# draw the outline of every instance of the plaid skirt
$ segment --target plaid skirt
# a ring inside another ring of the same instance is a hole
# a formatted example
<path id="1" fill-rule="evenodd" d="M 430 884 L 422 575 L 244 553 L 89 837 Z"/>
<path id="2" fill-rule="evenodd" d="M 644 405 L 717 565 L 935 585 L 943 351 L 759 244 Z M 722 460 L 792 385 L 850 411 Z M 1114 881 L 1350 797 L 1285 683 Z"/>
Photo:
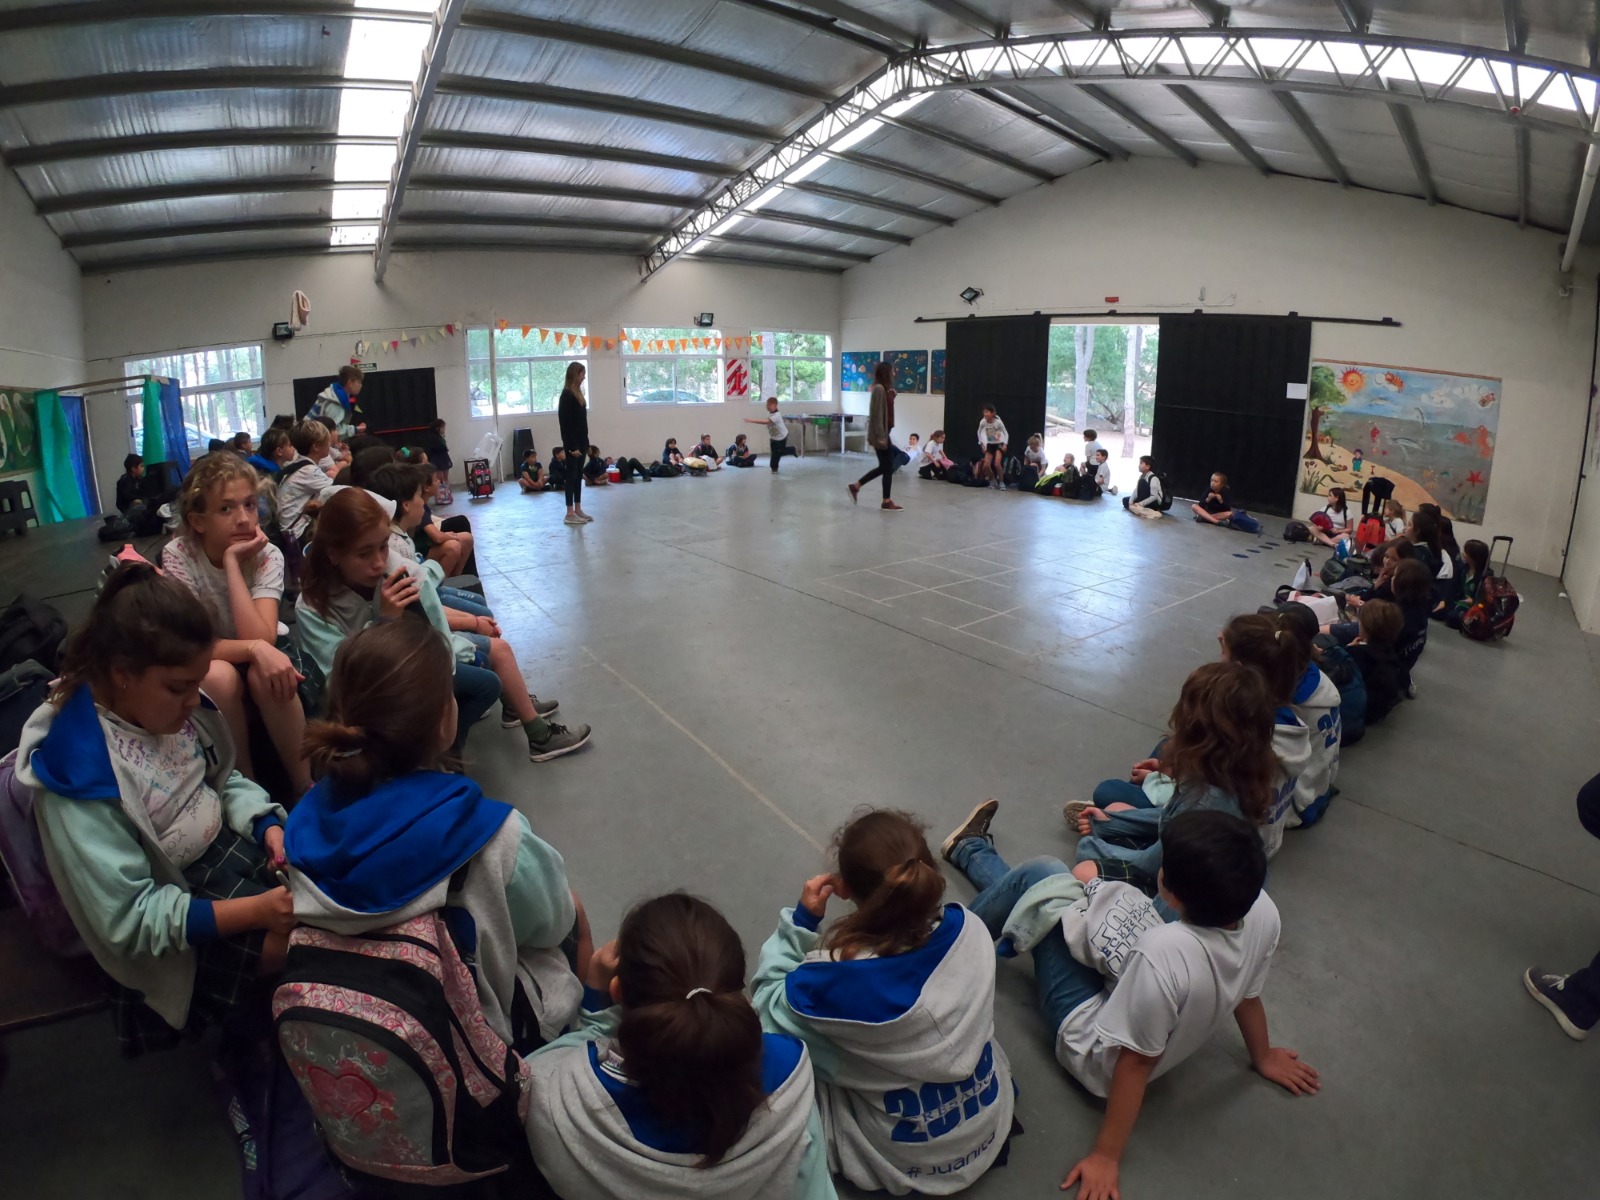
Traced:
<path id="1" fill-rule="evenodd" d="M 143 993 L 113 982 L 110 1009 L 120 1049 L 125 1057 L 136 1057 L 152 1050 L 167 1049 L 230 1017 L 260 993 L 258 971 L 266 931 L 255 929 L 195 946 L 196 972 L 188 1020 L 183 1030 L 176 1029 L 143 1002 Z M 182 871 L 193 897 L 215 901 L 259 895 L 277 886 L 262 848 L 226 828 L 199 858 Z"/>

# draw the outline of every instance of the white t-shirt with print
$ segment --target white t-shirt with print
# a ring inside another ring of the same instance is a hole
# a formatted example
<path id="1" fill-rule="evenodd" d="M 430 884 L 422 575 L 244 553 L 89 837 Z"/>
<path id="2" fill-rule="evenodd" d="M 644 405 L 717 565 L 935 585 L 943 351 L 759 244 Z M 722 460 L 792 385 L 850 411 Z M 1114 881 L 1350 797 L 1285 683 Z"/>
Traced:
<path id="1" fill-rule="evenodd" d="M 218 637 L 231 640 L 237 636 L 237 628 L 230 601 L 226 573 L 224 568 L 213 566 L 198 545 L 188 537 L 179 537 L 168 543 L 162 553 L 162 569 L 170 576 L 184 583 L 199 597 L 212 616 Z M 265 598 L 281 602 L 284 590 L 285 569 L 282 552 L 269 542 L 251 560 L 243 564 L 243 572 L 252 600 Z"/>
<path id="2" fill-rule="evenodd" d="M 769 412 L 765 415 L 770 439 L 776 441 L 781 441 L 787 438 L 787 425 L 781 412 Z"/>
<path id="3" fill-rule="evenodd" d="M 1077 1007 L 1062 1023 L 1056 1036 L 1056 1057 L 1091 1093 L 1108 1096 L 1118 1051 L 1123 1047 L 1159 1060 L 1150 1077 L 1156 1079 L 1199 1050 L 1230 1017 L 1241 1002 L 1261 994 L 1280 933 L 1280 914 L 1264 890 L 1236 930 L 1197 927 L 1181 921 L 1145 929 L 1126 953 L 1121 974 L 1109 990 Z"/>
<path id="4" fill-rule="evenodd" d="M 109 752 L 128 766 L 131 774 L 148 782 L 143 800 L 163 853 L 180 869 L 196 861 L 220 834 L 223 826 L 222 801 L 206 780 L 207 761 L 193 720 L 187 720 L 177 734 L 157 736 L 126 722 L 103 707 L 96 706 L 106 732 Z"/>

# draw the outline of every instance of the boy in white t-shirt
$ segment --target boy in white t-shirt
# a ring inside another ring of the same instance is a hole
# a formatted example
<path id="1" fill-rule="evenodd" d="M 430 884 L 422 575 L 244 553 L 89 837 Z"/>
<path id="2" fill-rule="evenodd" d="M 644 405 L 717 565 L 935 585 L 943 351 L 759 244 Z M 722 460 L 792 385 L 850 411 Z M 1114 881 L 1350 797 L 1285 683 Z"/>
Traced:
<path id="1" fill-rule="evenodd" d="M 1234 814 L 1213 810 L 1179 814 L 1163 826 L 1159 894 L 1180 919 L 1166 925 L 1150 900 L 1130 885 L 1103 880 L 1078 888 L 1064 862 L 1038 857 L 1011 869 L 995 849 L 988 829 L 999 804 L 983 802 L 943 843 L 943 854 L 981 890 L 967 907 L 985 923 L 1004 957 L 1031 948 L 1041 1009 L 1051 1030 L 1057 1060 L 1089 1091 L 1108 1100 L 1095 1147 L 1071 1168 L 1062 1187 L 1078 1184 L 1080 1200 L 1115 1195 L 1119 1164 L 1150 1081 L 1175 1067 L 1209 1041 L 1231 1014 L 1240 1028 L 1254 1070 L 1296 1095 L 1316 1093 L 1319 1075 L 1292 1050 L 1271 1046 L 1261 995 L 1280 931 L 1278 911 L 1263 890 L 1267 859 L 1257 831 Z"/>
<path id="2" fill-rule="evenodd" d="M 768 429 L 770 448 L 770 471 L 777 475 L 781 459 L 790 452 L 787 442 L 788 432 L 787 425 L 779 409 L 779 403 L 776 396 L 769 396 L 765 401 L 767 414 L 766 418 L 745 418 L 744 423 L 763 425 Z"/>

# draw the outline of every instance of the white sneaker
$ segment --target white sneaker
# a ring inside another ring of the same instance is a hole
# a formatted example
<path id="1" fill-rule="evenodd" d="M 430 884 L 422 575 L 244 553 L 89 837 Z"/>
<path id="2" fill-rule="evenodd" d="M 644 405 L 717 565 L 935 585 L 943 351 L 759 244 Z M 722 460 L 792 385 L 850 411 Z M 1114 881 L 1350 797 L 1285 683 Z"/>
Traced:
<path id="1" fill-rule="evenodd" d="M 580 512 L 576 514 L 583 523 L 591 523 L 594 521 L 594 517 L 586 513 Z"/>
<path id="2" fill-rule="evenodd" d="M 582 517 L 575 513 L 569 513 L 564 517 L 563 524 L 570 526 L 580 526 L 587 523 Z"/>

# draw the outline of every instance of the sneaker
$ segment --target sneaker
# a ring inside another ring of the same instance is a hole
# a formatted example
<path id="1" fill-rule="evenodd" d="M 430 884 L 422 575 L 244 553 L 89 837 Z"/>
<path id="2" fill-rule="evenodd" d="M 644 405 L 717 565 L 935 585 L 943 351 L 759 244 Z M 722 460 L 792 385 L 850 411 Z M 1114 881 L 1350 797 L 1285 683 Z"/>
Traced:
<path id="1" fill-rule="evenodd" d="M 1108 488 L 1108 493 L 1114 496 L 1118 495 L 1118 486 L 1113 485 Z"/>
<path id="2" fill-rule="evenodd" d="M 1572 1039 L 1580 1041 L 1585 1039 L 1594 1022 L 1582 1024 L 1572 1016 L 1572 999 L 1565 994 L 1565 985 L 1569 977 L 1549 972 L 1535 965 L 1526 971 L 1522 979 L 1529 995 L 1550 1012 L 1564 1032 Z"/>
<path id="3" fill-rule="evenodd" d="M 583 523 L 592 523 L 595 518 L 589 514 L 580 511 L 575 514 L 577 515 Z"/>
<path id="4" fill-rule="evenodd" d="M 1073 800 L 1064 804 L 1062 811 L 1063 818 L 1067 825 L 1076 833 L 1079 820 L 1084 812 L 1094 806 L 1093 801 Z"/>
<path id="5" fill-rule="evenodd" d="M 857 502 L 860 489 L 859 483 L 852 483 L 847 486 L 853 504 Z"/>
<path id="6" fill-rule="evenodd" d="M 903 511 L 902 506 L 891 500 L 883 501 L 880 507 L 885 511 Z"/>
<path id="7" fill-rule="evenodd" d="M 547 719 L 559 710 L 559 701 L 541 701 L 537 696 L 530 693 L 529 698 L 537 715 Z M 505 729 L 514 729 L 520 727 L 522 722 L 513 712 L 502 703 L 502 711 L 501 726 Z"/>
<path id="8" fill-rule="evenodd" d="M 963 823 L 954 830 L 941 844 L 941 856 L 947 861 L 953 861 L 951 857 L 955 849 L 962 841 L 973 838 L 980 838 L 993 842 L 989 829 L 998 808 L 998 800 L 988 799 L 975 806 Z"/>
<path id="9" fill-rule="evenodd" d="M 549 736 L 542 742 L 529 738 L 529 756 L 531 762 L 545 762 L 575 751 L 587 743 L 591 735 L 591 727 L 585 723 L 572 728 L 552 722 L 548 726 Z"/>
<path id="10" fill-rule="evenodd" d="M 587 523 L 583 518 L 574 513 L 568 513 L 562 523 L 569 526 L 581 526 Z"/>

